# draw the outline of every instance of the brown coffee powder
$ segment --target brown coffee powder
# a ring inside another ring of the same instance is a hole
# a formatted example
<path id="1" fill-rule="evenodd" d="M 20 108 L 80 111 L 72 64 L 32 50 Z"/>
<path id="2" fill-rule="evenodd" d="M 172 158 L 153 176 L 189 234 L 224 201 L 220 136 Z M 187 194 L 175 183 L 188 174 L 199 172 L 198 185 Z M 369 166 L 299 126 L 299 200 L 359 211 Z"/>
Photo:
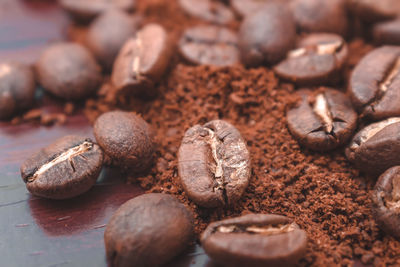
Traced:
<path id="1" fill-rule="evenodd" d="M 362 177 L 358 173 L 346 160 L 342 149 L 330 153 L 318 154 L 301 148 L 288 132 L 285 113 L 295 99 L 293 87 L 279 82 L 272 72 L 264 68 L 247 70 L 240 66 L 221 68 L 203 66 L 197 67 L 178 65 L 169 78 L 160 88 L 163 92 L 157 99 L 134 106 L 133 110 L 142 112 L 143 116 L 155 128 L 158 143 L 157 160 L 148 176 L 131 178 L 132 182 L 137 181 L 150 192 L 162 192 L 176 195 L 181 201 L 189 205 L 196 215 L 196 229 L 198 235 L 211 222 L 224 218 L 254 212 L 283 214 L 292 218 L 310 235 L 308 252 L 302 261 L 302 265 L 326 266 L 332 264 L 350 264 L 358 257 L 363 263 L 384 264 L 400 264 L 400 258 L 397 254 L 400 243 L 385 234 L 378 229 L 371 213 L 370 192 L 375 182 Z M 237 127 L 246 140 L 251 154 L 253 173 L 249 187 L 240 202 L 235 207 L 215 209 L 201 209 L 187 199 L 180 184 L 177 168 L 177 152 L 183 135 L 186 129 L 195 124 L 219 118 L 227 120 Z"/>

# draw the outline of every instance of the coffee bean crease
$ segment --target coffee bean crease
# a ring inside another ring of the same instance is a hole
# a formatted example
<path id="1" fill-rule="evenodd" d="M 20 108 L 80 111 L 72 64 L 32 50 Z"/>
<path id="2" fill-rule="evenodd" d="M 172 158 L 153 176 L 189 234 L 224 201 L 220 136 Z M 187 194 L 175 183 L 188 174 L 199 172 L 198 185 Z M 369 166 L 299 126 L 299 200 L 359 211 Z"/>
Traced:
<path id="1" fill-rule="evenodd" d="M 299 228 L 298 227 L 297 224 L 293 223 L 288 224 L 268 225 L 264 226 L 252 225 L 248 226 L 232 225 L 224 225 L 220 226 L 215 230 L 216 232 L 227 233 L 241 233 L 258 234 L 267 235 L 267 236 L 285 233 L 287 233 Z"/>
<path id="2" fill-rule="evenodd" d="M 77 146 L 71 148 L 61 154 L 52 160 L 41 166 L 31 177 L 27 178 L 27 182 L 30 183 L 36 180 L 37 178 L 48 170 L 56 165 L 68 160 L 69 164 L 75 173 L 75 167 L 73 163 L 73 158 L 80 156 L 84 158 L 85 159 L 84 153 L 92 149 L 94 144 L 88 141 L 86 141 L 81 144 Z"/>

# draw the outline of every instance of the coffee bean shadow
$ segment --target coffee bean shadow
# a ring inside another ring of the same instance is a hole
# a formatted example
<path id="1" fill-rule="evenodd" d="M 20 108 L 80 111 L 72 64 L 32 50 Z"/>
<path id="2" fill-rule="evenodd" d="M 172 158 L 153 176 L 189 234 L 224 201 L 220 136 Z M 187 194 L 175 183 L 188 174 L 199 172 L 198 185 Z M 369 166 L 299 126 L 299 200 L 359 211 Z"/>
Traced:
<path id="1" fill-rule="evenodd" d="M 189 247 L 182 253 L 175 258 L 169 263 L 163 266 L 166 267 L 218 267 L 219 265 L 210 259 L 207 255 L 203 249 L 199 244 L 196 244 Z"/>
<path id="2" fill-rule="evenodd" d="M 63 200 L 55 200 L 47 199 L 31 196 L 28 201 L 31 214 L 39 227 L 49 236 L 57 236 L 76 235 L 81 233 L 104 228 L 109 219 L 119 206 L 128 200 L 144 193 L 142 189 L 135 185 L 130 185 L 125 183 L 125 179 L 121 176 L 119 171 L 111 169 L 104 169 L 101 174 L 96 185 L 89 191 L 75 198 Z"/>

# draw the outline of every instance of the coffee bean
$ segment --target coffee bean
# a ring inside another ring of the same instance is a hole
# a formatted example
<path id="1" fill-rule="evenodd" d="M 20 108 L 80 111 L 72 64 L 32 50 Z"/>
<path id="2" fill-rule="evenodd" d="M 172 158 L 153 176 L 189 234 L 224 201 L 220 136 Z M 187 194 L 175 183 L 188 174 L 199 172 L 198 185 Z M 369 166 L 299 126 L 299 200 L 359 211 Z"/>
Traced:
<path id="1" fill-rule="evenodd" d="M 115 9 L 119 9 L 124 11 L 129 12 L 133 11 L 136 5 L 136 0 L 92 0 L 88 1 L 76 0 L 60 0 L 59 2 L 62 8 L 67 11 L 72 18 L 78 22 L 82 22 L 85 23 L 90 21 L 102 13 L 108 10 Z"/>
<path id="2" fill-rule="evenodd" d="M 244 17 L 248 15 L 252 15 L 259 10 L 263 8 L 264 8 L 265 4 L 272 2 L 279 2 L 288 3 L 293 0 L 231 0 L 231 4 L 233 8 L 240 16 Z"/>
<path id="3" fill-rule="evenodd" d="M 341 36 L 333 34 L 312 34 L 299 41 L 298 48 L 289 52 L 285 60 L 278 64 L 274 69 L 277 75 L 284 79 L 297 84 L 298 85 L 313 85 L 328 84 L 337 81 L 341 78 L 341 73 L 347 59 L 348 49 L 346 44 Z"/>
<path id="4" fill-rule="evenodd" d="M 91 140 L 76 136 L 66 136 L 59 139 L 52 144 L 29 157 L 21 166 L 21 174 L 22 178 L 26 184 L 27 189 L 34 195 L 46 198 L 55 199 L 62 199 L 71 198 L 81 194 L 89 190 L 95 183 L 101 170 L 103 161 L 103 153 L 97 144 L 93 143 Z"/>
<path id="5" fill-rule="evenodd" d="M 98 143 L 108 157 L 112 160 L 112 164 L 136 172 L 140 172 L 146 170 L 152 163 L 154 147 L 153 138 L 149 125 L 139 116 L 132 112 L 112 111 L 103 114 L 95 121 L 94 128 L 94 133 Z"/>
<path id="6" fill-rule="evenodd" d="M 169 195 L 152 193 L 139 196 L 130 200 L 121 206 L 111 218 L 106 228 L 104 236 L 108 266 L 116 267 L 133 266 L 137 267 L 146 266 L 159 266 L 167 262 L 187 248 L 194 236 L 193 229 L 193 215 L 177 199 Z"/>
<path id="7" fill-rule="evenodd" d="M 397 19 L 392 21 L 386 22 L 376 23 L 372 30 L 374 42 L 379 45 L 385 44 L 400 45 L 400 19 Z"/>
<path id="8" fill-rule="evenodd" d="M 148 24 L 137 33 L 135 37 L 130 39 L 124 44 L 115 61 L 112 73 L 111 80 L 116 89 L 121 92 L 127 92 L 142 95 L 154 95 L 155 84 L 160 80 L 167 68 L 172 52 L 171 43 L 166 31 L 160 26 L 156 24 Z"/>
<path id="9" fill-rule="evenodd" d="M 394 166 L 383 173 L 379 178 L 376 184 L 372 195 L 373 205 L 373 211 L 374 217 L 380 228 L 384 230 L 388 234 L 400 239 L 400 166 Z"/>
<path id="10" fill-rule="evenodd" d="M 131 37 L 133 37 L 139 26 L 140 18 L 126 14 L 125 12 L 118 10 L 111 10 L 104 13 L 91 23 L 88 31 L 86 43 L 88 47 L 100 63 L 108 70 L 110 70 L 119 51 L 125 42 Z"/>
<path id="11" fill-rule="evenodd" d="M 364 116 L 370 119 L 379 120 L 394 116 L 400 116 L 400 105 L 398 105 L 400 98 L 400 47 L 390 46 L 385 46 L 372 51 L 361 60 L 353 70 L 349 84 L 349 93 L 354 106 Z"/>
<path id="12" fill-rule="evenodd" d="M 201 237 L 201 243 L 208 256 L 223 266 L 294 266 L 305 253 L 307 244 L 307 235 L 305 231 L 300 229 L 298 225 L 288 218 L 283 216 L 270 214 L 249 214 L 243 216 L 211 223 L 203 233 Z"/>
<path id="13" fill-rule="evenodd" d="M 228 24 L 234 20 L 234 16 L 233 12 L 229 8 L 229 7 L 224 4 L 220 1 L 216 0 L 178 0 L 181 7 L 188 15 L 199 18 L 203 20 L 218 24 Z"/>
<path id="14" fill-rule="evenodd" d="M 396 165 L 400 165 L 400 154 L 397 152 L 400 151 L 400 118 L 394 117 L 396 118 L 390 118 L 386 120 L 374 123 L 364 128 L 356 134 L 346 151 L 347 158 L 357 167 L 368 175 L 373 176 L 377 176 L 381 174 L 389 168 Z"/>
<path id="15" fill-rule="evenodd" d="M 100 68 L 93 57 L 88 50 L 79 44 L 69 43 L 60 43 L 51 46 L 44 51 L 36 64 L 36 70 L 40 84 L 49 92 L 61 98 L 69 100 L 71 99 L 78 100 L 89 96 L 95 93 L 99 86 L 102 78 Z"/>
<path id="16" fill-rule="evenodd" d="M 315 92 L 305 89 L 298 91 L 301 98 L 299 105 L 287 113 L 288 126 L 291 133 L 296 140 L 302 145 L 310 149 L 318 151 L 325 151 L 334 149 L 346 143 L 352 135 L 356 127 L 357 119 L 357 114 L 352 108 L 350 100 L 342 93 L 333 89 L 328 88 L 324 88 Z"/>
<path id="17" fill-rule="evenodd" d="M 348 19 L 346 5 L 346 0 L 293 0 L 290 4 L 293 12 L 293 16 L 300 31 L 309 32 L 318 32 L 335 33 L 344 36 L 348 31 Z"/>
<path id="18" fill-rule="evenodd" d="M 291 14 L 287 7 L 283 4 L 273 2 L 265 5 L 265 7 L 252 15 L 253 16 L 247 16 L 242 23 L 239 34 L 239 46 L 243 63 L 251 67 L 258 66 L 264 64 L 274 64 L 283 59 L 288 51 L 294 46 L 296 36 L 295 25 Z"/>
<path id="19" fill-rule="evenodd" d="M 183 187 L 189 198 L 199 205 L 205 207 L 216 207 L 233 204 L 241 197 L 248 185 L 251 172 L 250 156 L 245 143 L 238 130 L 230 124 L 221 120 L 215 120 L 205 124 L 204 126 L 196 125 L 186 131 L 178 153 L 178 165 L 179 173 Z"/>
<path id="20" fill-rule="evenodd" d="M 17 112 L 31 107 L 34 101 L 35 87 L 35 79 L 31 68 L 22 64 L 10 62 L 0 63 L 0 120 L 9 119 Z"/>
<path id="21" fill-rule="evenodd" d="M 353 12 L 360 18 L 364 21 L 369 22 L 373 22 L 392 19 L 396 17 L 400 14 L 400 1 L 396 0 L 381 0 L 377 1 L 365 0 L 348 0 L 348 5 Z"/>
<path id="22" fill-rule="evenodd" d="M 222 66 L 232 65 L 238 63 L 240 59 L 238 45 L 237 35 L 229 29 L 217 26 L 195 26 L 197 27 L 190 28 L 186 30 L 181 38 L 179 45 L 180 52 L 185 59 L 191 63 L 196 64 L 204 64 Z"/>

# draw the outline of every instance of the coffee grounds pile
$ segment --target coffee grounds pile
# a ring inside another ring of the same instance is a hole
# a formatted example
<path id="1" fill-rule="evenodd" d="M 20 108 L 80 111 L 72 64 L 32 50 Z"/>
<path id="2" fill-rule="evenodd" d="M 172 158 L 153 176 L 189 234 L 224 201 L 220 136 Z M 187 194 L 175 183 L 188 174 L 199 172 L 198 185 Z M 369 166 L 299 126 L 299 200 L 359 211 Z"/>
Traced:
<path id="1" fill-rule="evenodd" d="M 153 127 L 158 145 L 154 165 L 148 173 L 139 177 L 129 177 L 129 182 L 138 183 L 149 192 L 160 192 L 174 194 L 194 212 L 196 221 L 196 234 L 200 234 L 210 222 L 251 212 L 280 214 L 292 218 L 308 233 L 309 239 L 307 253 L 300 262 L 301 266 L 313 266 L 352 265 L 355 261 L 378 266 L 400 264 L 400 242 L 379 230 L 372 216 L 370 194 L 375 182 L 362 176 L 346 160 L 343 149 L 325 153 L 315 153 L 300 147 L 287 130 L 286 112 L 296 100 L 295 89 L 292 85 L 283 83 L 268 68 L 247 69 L 240 65 L 231 67 L 191 66 L 185 65 L 180 62 L 179 56 L 175 56 L 169 72 L 159 86 L 159 95 L 153 100 L 124 99 L 123 103 L 104 98 L 105 89 L 100 91 L 98 98 L 88 100 L 84 112 L 92 123 L 99 114 L 110 110 L 119 109 L 132 110 L 142 115 Z M 190 127 L 196 124 L 203 124 L 214 119 L 223 119 L 236 126 L 246 141 L 251 154 L 252 164 L 252 174 L 250 184 L 241 200 L 234 207 L 214 209 L 200 208 L 187 198 L 181 186 L 177 169 L 177 154 L 184 132 Z M 194 24 L 195 20 L 184 15 L 174 1 L 151 0 L 140 2 L 139 11 L 146 18 L 146 22 L 158 22 L 165 26 L 172 35 L 177 37 L 185 26 Z M 360 39 L 350 43 L 350 58 L 346 77 L 361 57 L 371 49 L 371 45 L 365 45 Z"/>

